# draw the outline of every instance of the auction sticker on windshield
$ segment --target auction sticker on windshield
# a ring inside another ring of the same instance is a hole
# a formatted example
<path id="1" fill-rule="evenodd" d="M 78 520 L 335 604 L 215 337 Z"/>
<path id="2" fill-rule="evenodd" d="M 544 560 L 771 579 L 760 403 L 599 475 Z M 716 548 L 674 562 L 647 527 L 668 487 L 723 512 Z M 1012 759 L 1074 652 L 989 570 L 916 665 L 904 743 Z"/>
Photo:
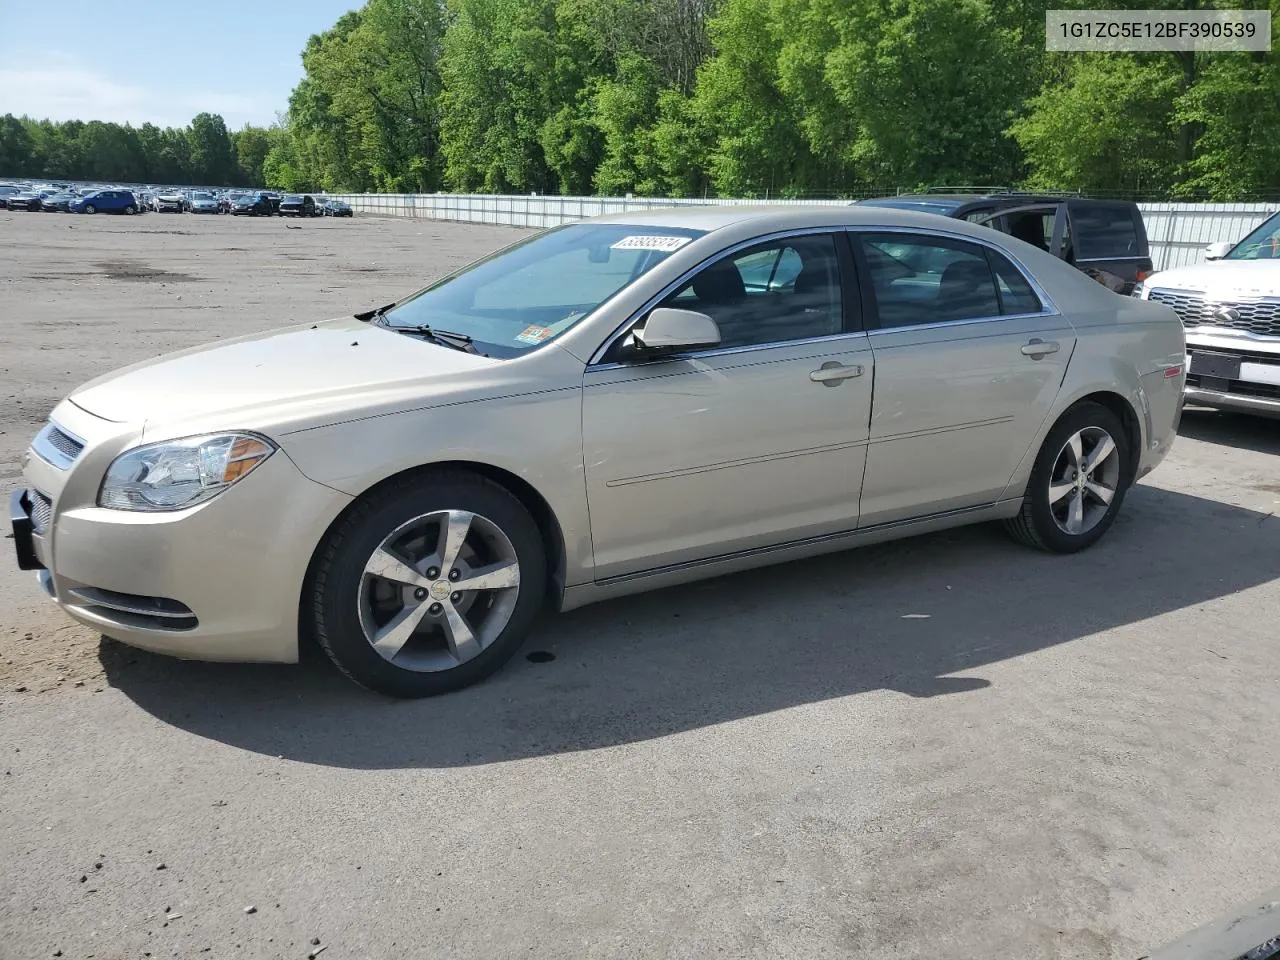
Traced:
<path id="1" fill-rule="evenodd" d="M 665 252 L 673 252 L 691 241 L 691 237 L 679 236 L 634 235 L 625 237 L 611 245 L 613 249 L 651 250 Z"/>
<path id="2" fill-rule="evenodd" d="M 516 341 L 527 344 L 534 345 L 538 344 L 545 340 L 552 335 L 554 331 L 549 328 L 542 326 L 532 325 L 527 327 L 519 334 L 515 337 Z"/>

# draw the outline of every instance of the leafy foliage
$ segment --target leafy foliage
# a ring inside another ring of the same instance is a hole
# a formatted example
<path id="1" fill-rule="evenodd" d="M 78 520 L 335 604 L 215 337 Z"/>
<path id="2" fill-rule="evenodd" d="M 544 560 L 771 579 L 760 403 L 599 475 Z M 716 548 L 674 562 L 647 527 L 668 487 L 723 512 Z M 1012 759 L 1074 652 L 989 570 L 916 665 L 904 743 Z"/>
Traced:
<path id="1" fill-rule="evenodd" d="M 50 177 L 268 185 L 289 190 L 551 192 L 685 196 L 846 195 L 929 184 L 993 183 L 1116 194 L 1234 200 L 1280 193 L 1280 71 L 1272 54 L 1046 54 L 1044 24 L 1052 0 L 370 0 L 306 42 L 303 74 L 278 125 L 228 133 L 221 118 L 202 113 L 184 130 L 0 117 L 0 174 Z M 1240 6 L 1238 0 L 1156 0 L 1155 5 L 1182 9 Z M 1270 7 L 1280 17 L 1280 0 L 1250 0 Z M 1124 6 L 1085 0 L 1067 6 Z"/>

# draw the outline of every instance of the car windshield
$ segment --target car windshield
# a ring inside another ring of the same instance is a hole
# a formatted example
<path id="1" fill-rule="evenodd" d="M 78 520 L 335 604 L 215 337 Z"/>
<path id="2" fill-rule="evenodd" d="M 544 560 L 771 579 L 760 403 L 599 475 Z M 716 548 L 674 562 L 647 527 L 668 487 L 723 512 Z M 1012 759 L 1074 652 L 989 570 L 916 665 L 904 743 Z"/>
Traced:
<path id="1" fill-rule="evenodd" d="M 288 195 L 284 197 L 282 202 L 287 203 L 302 203 L 302 197 L 298 195 Z"/>
<path id="2" fill-rule="evenodd" d="M 1231 260 L 1280 259 L 1280 214 L 1275 214 L 1236 245 L 1223 259 Z"/>
<path id="3" fill-rule="evenodd" d="M 385 312 L 384 322 L 391 327 L 426 327 L 470 337 L 481 352 L 509 358 L 548 341 L 574 326 L 608 299 L 703 232 L 669 227 L 604 224 L 570 224 L 532 237 L 431 286 Z"/>
<path id="4" fill-rule="evenodd" d="M 206 193 L 198 192 L 192 195 L 192 200 L 213 200 L 214 198 L 212 194 Z"/>

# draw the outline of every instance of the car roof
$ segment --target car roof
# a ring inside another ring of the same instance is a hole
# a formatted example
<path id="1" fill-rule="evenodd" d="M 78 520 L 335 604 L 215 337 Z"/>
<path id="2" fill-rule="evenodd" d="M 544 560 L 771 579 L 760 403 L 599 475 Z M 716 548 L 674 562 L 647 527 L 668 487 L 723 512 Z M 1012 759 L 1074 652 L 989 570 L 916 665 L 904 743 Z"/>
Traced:
<path id="1" fill-rule="evenodd" d="M 759 234 L 809 227 L 870 226 L 911 227 L 934 230 L 963 230 L 966 224 L 931 213 L 834 201 L 828 204 L 784 205 L 687 205 L 597 217 L 589 222 L 608 222 L 650 227 L 674 227 L 711 232 L 734 225 L 748 225 Z M 975 236 L 986 238 L 991 233 L 987 228 L 972 227 Z"/>
<path id="2" fill-rule="evenodd" d="M 1133 206 L 1131 201 L 1090 198 L 1072 194 L 1065 194 L 1002 191 L 983 193 L 942 193 L 904 194 L 891 197 L 874 198 L 858 201 L 858 205 L 905 208 L 936 208 L 952 218 L 972 208 L 991 207 L 1007 207 L 1065 202 L 1115 206 Z"/>

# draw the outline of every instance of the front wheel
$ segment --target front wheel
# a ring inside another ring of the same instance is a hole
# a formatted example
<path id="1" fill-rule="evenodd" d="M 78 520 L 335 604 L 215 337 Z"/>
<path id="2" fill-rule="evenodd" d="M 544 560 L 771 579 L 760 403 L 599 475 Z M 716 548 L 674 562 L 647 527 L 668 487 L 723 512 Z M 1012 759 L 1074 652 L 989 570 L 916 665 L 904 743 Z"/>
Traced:
<path id="1" fill-rule="evenodd" d="M 125 207 L 124 212 L 127 215 L 131 216 L 137 213 L 136 207 L 129 205 Z"/>
<path id="2" fill-rule="evenodd" d="M 95 206 L 91 204 L 87 204 L 84 208 L 84 213 L 92 215 L 92 214 L 96 214 L 97 210 Z"/>
<path id="3" fill-rule="evenodd" d="M 319 546 L 305 597 L 307 614 L 319 643 L 341 670 L 362 686 L 395 697 L 423 697 L 456 690 L 485 679 L 509 659 L 524 641 L 543 603 L 547 567 L 541 535 L 529 513 L 509 491 L 488 479 L 464 471 L 444 470 L 396 481 L 356 503 Z"/>
<path id="4" fill-rule="evenodd" d="M 1070 409 L 1049 432 L 1034 464 L 1020 513 L 1006 524 L 1010 534 L 1027 545 L 1055 553 L 1072 553 L 1096 544 L 1113 523 L 1132 479 L 1130 464 L 1130 442 L 1120 418 L 1104 406 L 1089 402 Z"/>

